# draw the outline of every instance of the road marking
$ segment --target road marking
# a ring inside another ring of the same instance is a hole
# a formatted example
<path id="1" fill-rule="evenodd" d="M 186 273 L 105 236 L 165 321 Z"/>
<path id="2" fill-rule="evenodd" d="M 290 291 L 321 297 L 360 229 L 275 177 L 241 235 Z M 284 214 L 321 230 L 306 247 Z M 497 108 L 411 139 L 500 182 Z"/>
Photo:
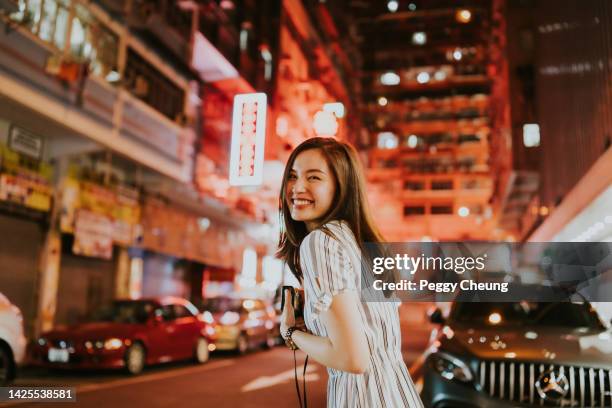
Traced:
<path id="1" fill-rule="evenodd" d="M 228 360 L 215 361 L 202 366 L 179 369 L 153 374 L 146 374 L 139 377 L 135 377 L 127 379 L 114 380 L 98 384 L 91 384 L 79 386 L 76 387 L 77 404 L 79 395 L 90 392 L 111 388 L 153 381 L 170 378 L 192 373 L 198 373 L 232 365 L 235 364 L 235 360 L 226 359 Z M 31 403 L 26 401 L 22 402 L 16 401 L 14 402 L 0 403 L 0 407 L 11 407 Z M 45 387 L 51 388 L 55 387 L 52 385 L 45 385 Z"/>
<path id="2" fill-rule="evenodd" d="M 253 380 L 241 387 L 241 392 L 248 392 L 270 387 L 276 385 L 287 382 L 294 379 L 295 372 L 293 368 L 273 376 L 262 376 Z M 306 382 L 318 381 L 320 377 L 318 373 L 314 373 L 316 370 L 316 366 L 309 365 L 306 370 L 306 374 L 305 378 Z"/>
<path id="3" fill-rule="evenodd" d="M 126 379 L 116 380 L 99 384 L 90 384 L 82 386 L 78 386 L 76 390 L 77 394 L 95 391 L 103 389 L 135 384 L 157 380 L 170 378 L 192 373 L 198 373 L 235 364 L 235 361 L 229 359 L 207 364 L 201 367 L 194 367 L 164 372 Z"/>

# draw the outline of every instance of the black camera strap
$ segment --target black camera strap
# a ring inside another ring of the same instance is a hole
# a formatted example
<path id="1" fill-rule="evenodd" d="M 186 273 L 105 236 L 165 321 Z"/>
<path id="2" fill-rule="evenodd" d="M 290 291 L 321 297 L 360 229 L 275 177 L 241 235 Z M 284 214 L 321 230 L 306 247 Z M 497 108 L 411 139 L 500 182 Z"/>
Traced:
<path id="1" fill-rule="evenodd" d="M 298 380 L 297 365 L 296 350 L 294 350 L 294 372 L 295 376 L 294 376 L 297 394 L 300 408 L 307 408 L 306 382 L 306 372 L 308 361 L 308 355 L 307 355 L 304 363 L 303 374 L 303 401 L 302 398 L 302 394 L 301 394 Z"/>
<path id="2" fill-rule="evenodd" d="M 308 355 L 307 355 L 304 363 L 303 374 L 303 400 L 302 398 L 302 394 L 300 390 L 298 378 L 297 367 L 297 363 L 296 350 L 293 350 L 294 356 L 294 377 L 298 399 L 299 404 L 300 408 L 307 408 L 306 381 L 306 372 L 308 361 Z M 281 294 L 281 311 L 284 311 L 285 300 L 285 291 L 289 290 L 291 294 L 291 301 L 292 306 L 295 306 L 295 288 L 288 286 L 283 286 Z"/>

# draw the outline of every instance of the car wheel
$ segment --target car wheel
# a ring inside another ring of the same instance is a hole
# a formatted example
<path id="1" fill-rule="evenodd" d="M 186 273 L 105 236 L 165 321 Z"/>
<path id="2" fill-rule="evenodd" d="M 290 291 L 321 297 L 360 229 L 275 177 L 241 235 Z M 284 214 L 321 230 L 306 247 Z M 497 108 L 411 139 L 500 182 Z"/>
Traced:
<path id="1" fill-rule="evenodd" d="M 249 348 L 248 337 L 244 334 L 240 334 L 237 341 L 237 351 L 241 354 L 246 354 Z"/>
<path id="2" fill-rule="evenodd" d="M 195 355 L 195 359 L 197 363 L 202 364 L 208 361 L 210 356 L 209 345 L 208 341 L 204 338 L 199 338 L 196 344 Z"/>
<path id="3" fill-rule="evenodd" d="M 133 343 L 126 351 L 125 356 L 125 360 L 126 368 L 129 374 L 135 375 L 139 374 L 143 371 L 145 364 L 145 360 L 146 354 L 143 346 L 139 343 Z"/>
<path id="4" fill-rule="evenodd" d="M 11 382 L 14 376 L 15 364 L 12 357 L 11 353 L 5 345 L 0 344 L 0 386 L 5 386 Z"/>

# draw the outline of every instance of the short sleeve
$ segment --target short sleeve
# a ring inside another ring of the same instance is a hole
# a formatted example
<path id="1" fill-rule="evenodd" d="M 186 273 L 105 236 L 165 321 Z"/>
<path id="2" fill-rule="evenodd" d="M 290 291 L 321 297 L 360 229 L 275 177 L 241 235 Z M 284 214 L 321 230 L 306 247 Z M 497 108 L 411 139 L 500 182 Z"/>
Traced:
<path id="1" fill-rule="evenodd" d="M 317 319 L 320 313 L 328 310 L 334 296 L 345 291 L 357 289 L 357 275 L 346 250 L 339 240 L 320 230 L 314 230 L 304 241 L 300 249 L 301 264 L 306 268 L 307 279 L 312 279 L 311 286 L 314 297 L 312 304 L 312 316 Z"/>

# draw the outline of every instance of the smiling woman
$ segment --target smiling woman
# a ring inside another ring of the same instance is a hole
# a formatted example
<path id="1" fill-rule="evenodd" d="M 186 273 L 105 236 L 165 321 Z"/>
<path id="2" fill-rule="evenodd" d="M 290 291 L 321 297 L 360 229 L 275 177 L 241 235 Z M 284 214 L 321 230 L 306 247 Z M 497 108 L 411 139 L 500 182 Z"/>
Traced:
<path id="1" fill-rule="evenodd" d="M 286 302 L 281 320 L 281 333 L 293 350 L 297 347 L 328 368 L 327 407 L 423 407 L 401 356 L 401 335 L 396 302 L 361 302 L 360 297 L 362 255 L 365 242 L 377 243 L 383 241 L 370 218 L 366 200 L 364 178 L 356 151 L 349 145 L 331 138 L 311 138 L 299 145 L 290 156 L 284 174 L 280 197 L 283 224 L 278 253 L 304 287 L 305 298 L 304 315 L 307 331 L 296 326 L 292 302 Z"/>

